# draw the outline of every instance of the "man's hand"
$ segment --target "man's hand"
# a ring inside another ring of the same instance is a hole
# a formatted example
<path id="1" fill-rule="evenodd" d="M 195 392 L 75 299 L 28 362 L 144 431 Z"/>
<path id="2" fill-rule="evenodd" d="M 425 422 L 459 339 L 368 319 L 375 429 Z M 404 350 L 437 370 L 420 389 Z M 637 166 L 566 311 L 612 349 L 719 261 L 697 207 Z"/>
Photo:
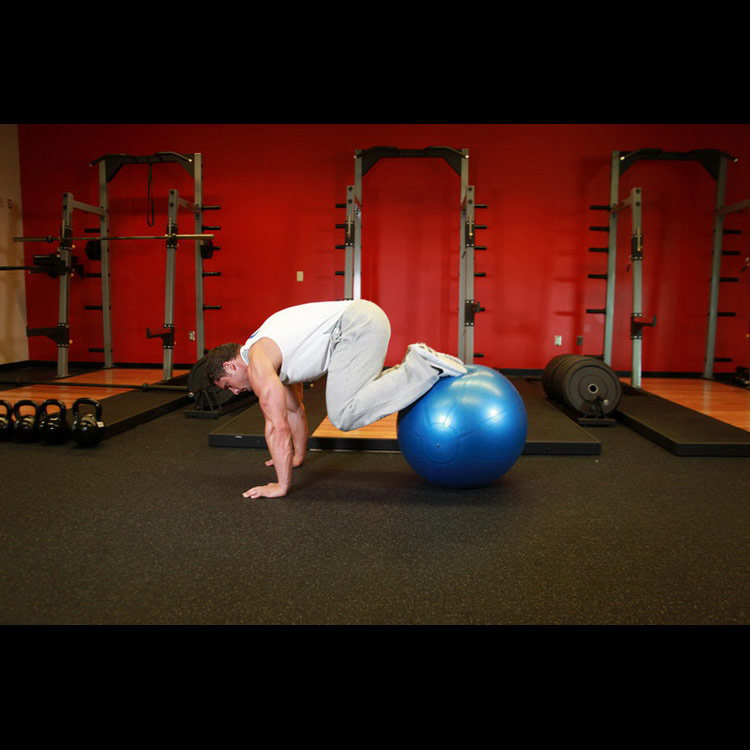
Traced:
<path id="1" fill-rule="evenodd" d="M 287 494 L 287 490 L 277 483 L 270 483 L 266 485 L 255 487 L 243 493 L 243 497 L 256 499 L 255 498 L 265 497 L 270 498 L 282 497 Z"/>

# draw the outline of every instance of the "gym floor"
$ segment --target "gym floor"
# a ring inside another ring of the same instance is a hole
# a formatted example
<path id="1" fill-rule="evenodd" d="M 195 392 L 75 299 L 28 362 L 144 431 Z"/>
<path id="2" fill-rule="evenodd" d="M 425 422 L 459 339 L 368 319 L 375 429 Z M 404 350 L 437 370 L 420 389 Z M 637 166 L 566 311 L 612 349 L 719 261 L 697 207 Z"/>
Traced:
<path id="1" fill-rule="evenodd" d="M 295 473 L 292 493 L 282 500 L 245 500 L 242 491 L 271 477 L 262 450 L 209 447 L 207 435 L 233 414 L 214 420 L 190 419 L 179 409 L 104 440 L 97 448 L 0 443 L 3 478 L 0 563 L 3 572 L 2 625 L 730 625 L 748 624 L 748 496 L 750 461 L 747 457 L 676 457 L 621 424 L 596 430 L 603 449 L 598 456 L 522 456 L 508 474 L 491 487 L 461 491 L 433 487 L 416 476 L 399 453 L 313 452 Z"/>

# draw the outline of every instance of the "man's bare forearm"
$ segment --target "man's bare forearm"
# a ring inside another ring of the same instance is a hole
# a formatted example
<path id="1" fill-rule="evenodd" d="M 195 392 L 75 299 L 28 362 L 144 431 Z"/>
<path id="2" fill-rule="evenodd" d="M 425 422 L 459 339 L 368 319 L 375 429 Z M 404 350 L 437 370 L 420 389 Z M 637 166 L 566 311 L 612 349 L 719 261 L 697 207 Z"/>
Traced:
<path id="1" fill-rule="evenodd" d="M 304 406 L 300 404 L 300 408 L 295 412 L 288 413 L 288 421 L 291 433 L 291 437 L 293 448 L 293 465 L 298 466 L 303 462 L 306 454 L 308 439 L 308 425 Z"/>
<path id="2" fill-rule="evenodd" d="M 281 489 L 288 491 L 291 485 L 291 481 L 294 453 L 292 438 L 292 431 L 289 424 L 274 425 L 271 421 L 266 420 L 265 435 L 267 445 L 272 458 L 277 477 L 277 481 Z"/>

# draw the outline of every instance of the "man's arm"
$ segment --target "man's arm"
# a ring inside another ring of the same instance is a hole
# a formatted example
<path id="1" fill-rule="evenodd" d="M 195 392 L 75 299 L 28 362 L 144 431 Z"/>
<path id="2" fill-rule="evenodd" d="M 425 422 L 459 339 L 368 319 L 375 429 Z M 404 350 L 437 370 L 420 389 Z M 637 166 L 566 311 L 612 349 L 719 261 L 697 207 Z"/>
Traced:
<path id="1" fill-rule="evenodd" d="M 296 468 L 302 464 L 306 454 L 308 438 L 308 426 L 303 398 L 303 383 L 285 386 L 287 398 L 287 420 L 290 426 L 293 449 L 293 467 Z M 266 462 L 267 466 L 274 465 L 273 459 Z"/>
<path id="2" fill-rule="evenodd" d="M 260 340 L 250 350 L 248 369 L 248 378 L 252 389 L 258 398 L 260 407 L 265 417 L 265 437 L 277 476 L 277 482 L 252 488 L 244 493 L 245 497 L 255 498 L 262 497 L 280 497 L 286 495 L 291 485 L 291 477 L 294 457 L 293 432 L 288 416 L 288 390 L 281 382 L 278 376 L 278 371 L 280 354 L 276 345 L 266 340 Z"/>

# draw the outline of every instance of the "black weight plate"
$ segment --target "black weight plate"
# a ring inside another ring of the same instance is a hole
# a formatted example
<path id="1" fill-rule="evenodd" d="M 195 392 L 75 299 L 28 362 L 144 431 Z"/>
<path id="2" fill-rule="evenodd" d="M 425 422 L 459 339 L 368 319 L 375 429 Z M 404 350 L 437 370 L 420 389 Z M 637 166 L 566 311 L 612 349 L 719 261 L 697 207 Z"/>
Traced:
<path id="1" fill-rule="evenodd" d="M 564 383 L 568 373 L 581 362 L 587 361 L 591 358 L 581 355 L 572 355 L 568 355 L 556 365 L 550 384 L 550 392 L 553 399 L 561 403 L 565 403 L 565 392 Z"/>
<path id="2" fill-rule="evenodd" d="M 597 399 L 601 399 L 602 414 L 606 416 L 613 412 L 619 404 L 622 394 L 622 385 L 614 372 L 606 365 L 597 361 L 588 360 L 576 363 L 571 367 L 566 369 L 565 377 L 561 384 L 564 402 L 572 409 L 582 414 L 586 414 Z"/>
<path id="3" fill-rule="evenodd" d="M 205 362 L 206 358 L 204 357 L 195 364 L 188 376 L 188 391 L 195 396 L 197 401 L 202 393 L 206 394 L 210 403 L 221 406 L 234 399 L 234 395 L 231 391 L 222 389 L 210 382 L 205 370 Z"/>
<path id="4" fill-rule="evenodd" d="M 543 387 L 546 394 L 551 397 L 555 373 L 558 367 L 565 361 L 575 355 L 565 354 L 554 356 L 548 363 L 543 371 L 542 380 Z"/>

